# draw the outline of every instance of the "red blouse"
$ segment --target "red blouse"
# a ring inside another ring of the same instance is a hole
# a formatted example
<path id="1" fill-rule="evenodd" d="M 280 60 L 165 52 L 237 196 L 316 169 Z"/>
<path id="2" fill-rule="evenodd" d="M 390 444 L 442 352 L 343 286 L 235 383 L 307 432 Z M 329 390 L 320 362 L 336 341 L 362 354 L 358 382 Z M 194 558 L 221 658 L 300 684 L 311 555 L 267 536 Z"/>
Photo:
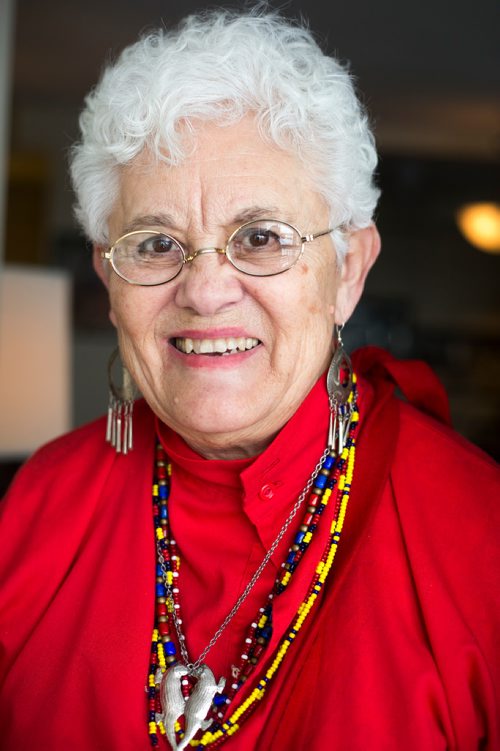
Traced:
<path id="1" fill-rule="evenodd" d="M 224 747 L 242 751 L 293 750 L 408 751 L 499 749 L 499 609 L 498 472 L 494 463 L 439 422 L 392 397 L 392 380 L 419 407 L 444 416 L 442 396 L 424 365 L 399 363 L 380 351 L 363 350 L 355 360 L 360 379 L 360 429 L 352 492 L 338 553 L 321 602 L 294 642 L 263 703 Z M 151 487 L 155 419 L 142 401 L 134 413 L 136 446 L 129 456 L 118 455 L 104 443 L 102 419 L 42 448 L 20 472 L 2 506 L 0 554 L 0 747 L 6 751 L 90 751 L 95 749 L 148 750 L 145 689 L 154 606 L 155 553 L 151 507 Z M 206 461 L 163 424 L 158 431 L 173 465 L 170 521 L 181 555 L 180 592 L 187 646 L 192 660 L 198 657 L 240 595 L 277 534 L 325 447 L 328 417 L 327 395 L 322 378 L 267 450 L 254 460 Z M 205 659 L 217 678 L 231 679 L 231 665 L 239 659 L 245 632 L 270 589 L 299 519 L 290 529 L 245 603 Z M 287 590 L 274 602 L 274 630 L 263 667 L 288 626 L 308 586 L 328 533 L 328 523 L 322 524 Z"/>

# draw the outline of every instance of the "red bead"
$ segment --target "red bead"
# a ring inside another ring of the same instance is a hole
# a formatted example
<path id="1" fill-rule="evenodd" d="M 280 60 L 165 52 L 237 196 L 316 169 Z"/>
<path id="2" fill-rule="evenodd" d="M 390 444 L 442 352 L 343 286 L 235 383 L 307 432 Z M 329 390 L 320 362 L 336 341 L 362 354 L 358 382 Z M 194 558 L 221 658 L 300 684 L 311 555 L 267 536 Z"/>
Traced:
<path id="1" fill-rule="evenodd" d="M 307 505 L 315 507 L 319 504 L 320 500 L 320 496 L 314 493 L 311 493 L 308 498 Z"/>
<path id="2" fill-rule="evenodd" d="M 313 517 L 314 516 L 312 513 L 308 513 L 304 515 L 302 522 L 303 525 L 308 526 L 312 523 Z"/>
<path id="3" fill-rule="evenodd" d="M 167 622 L 159 622 L 158 625 L 158 629 L 159 633 L 163 636 L 169 634 L 169 627 Z"/>
<path id="4" fill-rule="evenodd" d="M 246 664 L 243 668 L 240 675 L 240 679 L 244 677 L 248 677 L 251 673 L 253 671 L 254 667 L 251 663 L 247 662 L 246 663 Z"/>

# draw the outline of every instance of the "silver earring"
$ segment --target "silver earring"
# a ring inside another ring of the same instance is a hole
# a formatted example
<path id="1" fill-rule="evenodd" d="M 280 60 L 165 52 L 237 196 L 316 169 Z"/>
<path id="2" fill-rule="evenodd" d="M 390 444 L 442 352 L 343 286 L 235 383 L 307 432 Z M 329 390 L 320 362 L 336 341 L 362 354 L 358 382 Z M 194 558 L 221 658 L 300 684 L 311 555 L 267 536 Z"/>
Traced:
<path id="1" fill-rule="evenodd" d="M 114 447 L 117 453 L 127 454 L 133 447 L 133 412 L 134 400 L 138 394 L 135 385 L 127 368 L 121 362 L 122 376 L 122 386 L 117 386 L 113 379 L 113 367 L 120 353 L 117 347 L 112 353 L 108 365 L 108 376 L 109 396 L 106 435 L 106 441 Z"/>
<path id="2" fill-rule="evenodd" d="M 351 420 L 351 410 L 349 399 L 352 390 L 353 378 L 352 363 L 344 347 L 341 335 L 344 325 L 334 324 L 334 352 L 327 376 L 327 388 L 330 405 L 330 420 L 328 442 L 329 448 L 338 455 L 342 453 L 346 440 Z"/>

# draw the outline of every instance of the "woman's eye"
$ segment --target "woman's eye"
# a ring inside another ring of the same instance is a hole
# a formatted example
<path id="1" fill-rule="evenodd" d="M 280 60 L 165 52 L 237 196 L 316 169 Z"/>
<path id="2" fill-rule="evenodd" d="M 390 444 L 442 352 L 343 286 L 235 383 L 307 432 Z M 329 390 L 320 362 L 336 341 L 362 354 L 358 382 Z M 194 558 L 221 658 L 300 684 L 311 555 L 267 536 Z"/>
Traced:
<path id="1" fill-rule="evenodd" d="M 137 246 L 137 252 L 141 255 L 157 256 L 165 254 L 177 247 L 171 239 L 165 236 L 158 236 L 146 239 Z"/>
<path id="2" fill-rule="evenodd" d="M 249 242 L 252 246 L 257 247 L 261 247 L 265 245 L 269 242 L 270 238 L 270 233 L 263 231 L 254 231 L 249 237 Z"/>
<path id="3" fill-rule="evenodd" d="M 257 249 L 261 248 L 270 249 L 279 248 L 281 244 L 279 236 L 270 230 L 258 229 L 252 229 L 246 233 L 242 239 L 241 245 L 245 248 L 250 249 L 256 248 Z"/>

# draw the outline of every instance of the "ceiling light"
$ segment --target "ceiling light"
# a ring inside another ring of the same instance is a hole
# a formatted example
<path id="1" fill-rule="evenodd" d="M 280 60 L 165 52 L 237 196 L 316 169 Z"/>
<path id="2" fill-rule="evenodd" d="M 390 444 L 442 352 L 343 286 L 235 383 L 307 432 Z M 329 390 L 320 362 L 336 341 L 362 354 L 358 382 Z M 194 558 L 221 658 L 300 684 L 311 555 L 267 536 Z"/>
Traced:
<path id="1" fill-rule="evenodd" d="M 459 229 L 468 242 L 477 248 L 486 252 L 495 253 L 500 253 L 500 204 L 496 203 L 488 203 L 474 203 L 465 205 L 457 211 L 456 218 Z"/>

